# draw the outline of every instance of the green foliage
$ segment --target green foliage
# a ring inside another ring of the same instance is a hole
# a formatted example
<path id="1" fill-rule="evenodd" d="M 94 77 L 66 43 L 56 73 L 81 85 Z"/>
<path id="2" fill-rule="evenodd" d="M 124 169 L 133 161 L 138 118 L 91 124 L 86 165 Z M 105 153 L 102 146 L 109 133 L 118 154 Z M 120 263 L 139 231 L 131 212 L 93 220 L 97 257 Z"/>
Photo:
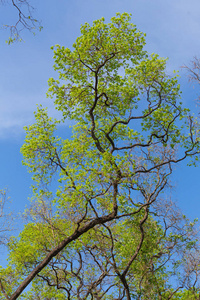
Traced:
<path id="1" fill-rule="evenodd" d="M 53 251 L 52 258 L 46 267 L 42 267 L 37 275 L 32 278 L 33 285 L 30 291 L 22 296 L 26 299 L 80 299 L 168 299 L 175 297 L 175 289 L 185 288 L 189 278 L 192 283 L 195 269 L 199 273 L 198 266 L 187 269 L 189 253 L 197 253 L 198 249 L 193 223 L 189 224 L 169 202 L 164 202 L 162 198 L 175 164 L 190 156 L 198 158 L 199 148 L 199 139 L 196 121 L 180 103 L 180 88 L 176 77 L 167 76 L 165 71 L 166 61 L 155 54 L 149 55 L 143 48 L 145 44 L 145 36 L 130 21 L 130 15 L 125 13 L 114 16 L 107 25 L 103 18 L 94 22 L 92 26 L 87 23 L 81 27 L 81 35 L 73 45 L 73 50 L 57 45 L 54 50 L 55 70 L 59 72 L 59 80 L 50 79 L 48 95 L 53 98 L 57 109 L 63 114 L 61 120 L 52 120 L 45 109 L 40 106 L 35 114 L 36 123 L 26 128 L 26 140 L 21 150 L 24 157 L 23 163 L 33 175 L 33 195 L 31 207 L 26 214 L 29 221 L 19 236 L 10 241 L 9 268 L 1 271 L 7 288 L 9 275 L 14 269 L 18 276 L 14 274 L 8 288 L 8 294 L 15 290 L 16 283 L 30 274 L 33 267 L 36 271 L 39 264 Z M 70 120 L 76 121 L 71 138 L 57 137 L 57 129 L 62 130 Z M 181 277 L 185 279 L 181 288 Z"/>

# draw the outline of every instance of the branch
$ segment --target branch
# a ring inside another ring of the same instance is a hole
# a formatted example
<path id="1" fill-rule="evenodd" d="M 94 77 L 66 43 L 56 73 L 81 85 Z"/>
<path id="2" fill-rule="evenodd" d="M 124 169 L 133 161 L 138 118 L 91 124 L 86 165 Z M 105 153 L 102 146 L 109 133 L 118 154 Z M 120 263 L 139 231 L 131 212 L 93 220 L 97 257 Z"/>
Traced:
<path id="1" fill-rule="evenodd" d="M 14 293 L 10 298 L 9 300 L 14 300 L 18 298 L 19 296 L 33 279 L 34 279 L 39 272 L 46 267 L 53 257 L 54 257 L 64 249 L 67 245 L 76 240 L 85 233 L 99 224 L 103 224 L 114 219 L 116 217 L 117 213 L 117 209 L 118 209 L 116 201 L 117 193 L 117 185 L 115 182 L 114 187 L 114 196 L 113 211 L 109 215 L 100 217 L 93 220 L 87 224 L 82 227 L 78 227 L 74 233 L 66 239 L 62 241 L 59 245 L 49 252 L 49 253 L 44 259 L 27 277 L 17 289 Z"/>
<path id="2" fill-rule="evenodd" d="M 0 288 L 2 292 L 7 300 L 11 300 L 10 299 L 6 293 L 3 286 L 2 281 L 0 278 Z"/>
<path id="3" fill-rule="evenodd" d="M 32 13 L 34 9 L 32 5 L 30 5 L 28 0 L 11 0 L 12 5 L 17 11 L 18 15 L 18 19 L 14 25 L 11 25 L 5 24 L 4 27 L 10 29 L 10 36 L 7 42 L 9 44 L 17 40 L 21 40 L 21 37 L 20 32 L 26 29 L 34 33 L 35 29 L 41 30 L 42 28 L 39 21 L 33 17 Z M 23 6 L 24 10 L 22 10 L 21 6 L 22 8 Z"/>

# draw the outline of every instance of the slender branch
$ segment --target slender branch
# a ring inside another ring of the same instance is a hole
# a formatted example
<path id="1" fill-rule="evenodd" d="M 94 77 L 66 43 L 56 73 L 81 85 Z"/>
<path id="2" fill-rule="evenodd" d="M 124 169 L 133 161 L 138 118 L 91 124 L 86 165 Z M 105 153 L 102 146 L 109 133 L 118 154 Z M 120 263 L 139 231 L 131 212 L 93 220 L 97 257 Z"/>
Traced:
<path id="1" fill-rule="evenodd" d="M 87 224 L 82 226 L 82 227 L 78 226 L 74 233 L 70 236 L 62 241 L 59 245 L 49 252 L 48 254 L 43 260 L 27 277 L 17 289 L 10 298 L 10 300 L 14 300 L 18 298 L 19 296 L 33 279 L 37 276 L 41 270 L 45 268 L 51 260 L 54 257 L 64 249 L 67 245 L 76 240 L 85 233 L 99 224 L 103 224 L 112 220 L 116 217 L 118 209 L 117 202 L 118 186 L 117 182 L 113 182 L 113 211 L 109 214 L 108 215 L 97 218 L 91 221 Z"/>
<path id="2" fill-rule="evenodd" d="M 10 299 L 6 293 L 2 283 L 2 281 L 0 278 L 0 288 L 2 292 L 7 300 L 11 300 Z"/>

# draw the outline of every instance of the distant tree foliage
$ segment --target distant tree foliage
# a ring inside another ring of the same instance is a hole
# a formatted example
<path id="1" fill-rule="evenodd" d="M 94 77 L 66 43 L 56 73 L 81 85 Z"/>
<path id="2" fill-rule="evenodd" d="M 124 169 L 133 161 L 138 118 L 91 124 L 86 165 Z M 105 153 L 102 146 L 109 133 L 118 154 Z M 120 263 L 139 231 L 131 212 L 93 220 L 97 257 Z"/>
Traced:
<path id="1" fill-rule="evenodd" d="M 13 299 L 100 300 L 142 300 L 199 299 L 200 251 L 198 240 L 199 236 L 195 229 L 196 219 L 192 223 L 184 216 L 170 199 L 170 179 L 175 165 L 188 158 L 188 164 L 196 164 L 199 158 L 199 126 L 198 121 L 180 101 L 180 87 L 176 76 L 172 77 L 166 74 L 166 60 L 155 54 L 150 55 L 144 50 L 145 36 L 130 21 L 131 15 L 118 13 L 107 25 L 104 18 L 94 21 L 92 27 L 87 23 L 81 27 L 81 33 L 71 49 L 56 45 L 54 49 L 55 69 L 59 74 L 59 79 L 49 79 L 49 96 L 54 99 L 55 106 L 61 113 L 61 118 L 56 120 L 49 117 L 47 110 L 39 106 L 35 116 L 35 123 L 26 127 L 26 139 L 21 151 L 24 157 L 23 162 L 33 175 L 33 195 L 30 208 L 25 213 L 27 220 L 26 225 L 19 235 L 10 239 L 8 267 L 0 269 L 0 294 L 3 299 Z M 75 125 L 70 139 L 66 138 L 70 119 Z M 27 292 L 23 291 L 31 283 L 31 288 Z M 61 129 L 63 135 L 58 135 Z"/>

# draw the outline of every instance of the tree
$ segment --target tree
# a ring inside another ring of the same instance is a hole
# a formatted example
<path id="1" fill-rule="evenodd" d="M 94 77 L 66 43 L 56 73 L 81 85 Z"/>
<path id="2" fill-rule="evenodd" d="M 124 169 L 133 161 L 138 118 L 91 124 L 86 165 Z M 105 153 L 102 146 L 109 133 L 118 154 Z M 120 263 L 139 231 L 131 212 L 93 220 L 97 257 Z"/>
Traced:
<path id="1" fill-rule="evenodd" d="M 21 34 L 21 33 L 24 29 L 34 33 L 37 30 L 41 30 L 42 28 L 41 24 L 40 23 L 33 15 L 34 8 L 30 3 L 28 0 L 11 0 L 7 3 L 10 4 L 16 11 L 18 16 L 14 24 L 15 25 L 8 24 L 4 24 L 3 27 L 10 30 L 10 36 L 7 42 L 9 44 L 22 39 Z M 2 0 L 1 1 L 1 5 L 5 5 L 4 1 Z"/>
<path id="2" fill-rule="evenodd" d="M 4 245 L 7 243 L 8 239 L 8 234 L 12 229 L 12 214 L 7 212 L 8 210 L 7 206 L 9 202 L 9 196 L 8 198 L 6 189 L 2 190 L 0 190 L 0 245 Z"/>
<path id="3" fill-rule="evenodd" d="M 36 123 L 26 128 L 26 139 L 22 149 L 25 164 L 33 174 L 34 183 L 32 204 L 27 214 L 27 223 L 20 235 L 10 241 L 10 258 L 8 267 L 0 270 L 2 296 L 12 300 L 17 299 L 31 281 L 32 289 L 23 296 L 28 299 L 150 299 L 170 299 L 182 289 L 190 289 L 191 284 L 195 285 L 194 272 L 199 272 L 197 263 L 188 268 L 188 252 L 196 254 L 198 250 L 194 225 L 181 216 L 169 201 L 164 202 L 163 197 L 170 184 L 169 179 L 175 165 L 189 157 L 192 164 L 198 159 L 199 149 L 199 134 L 197 121 L 180 103 L 180 88 L 176 77 L 167 76 L 165 71 L 166 61 L 155 54 L 149 55 L 144 49 L 145 37 L 130 21 L 130 15 L 125 13 L 114 16 L 107 25 L 103 18 L 94 22 L 92 26 L 87 23 L 81 27 L 81 35 L 73 45 L 73 51 L 58 45 L 54 49 L 55 68 L 59 73 L 59 80 L 51 78 L 49 82 L 49 96 L 55 99 L 55 105 L 62 115 L 61 120 L 52 120 L 45 109 L 39 106 L 35 115 Z M 71 139 L 67 139 L 63 128 L 68 126 L 69 119 L 75 122 Z M 57 128 L 62 131 L 61 137 L 57 136 Z M 173 276 L 174 285 L 169 284 Z"/>
<path id="4" fill-rule="evenodd" d="M 192 61 L 190 66 L 183 66 L 183 68 L 185 68 L 188 73 L 189 79 L 189 81 L 196 82 L 194 83 L 200 84 L 200 59 L 198 57 L 194 57 L 194 59 Z M 199 101 L 200 99 L 198 99 L 198 103 Z"/>

